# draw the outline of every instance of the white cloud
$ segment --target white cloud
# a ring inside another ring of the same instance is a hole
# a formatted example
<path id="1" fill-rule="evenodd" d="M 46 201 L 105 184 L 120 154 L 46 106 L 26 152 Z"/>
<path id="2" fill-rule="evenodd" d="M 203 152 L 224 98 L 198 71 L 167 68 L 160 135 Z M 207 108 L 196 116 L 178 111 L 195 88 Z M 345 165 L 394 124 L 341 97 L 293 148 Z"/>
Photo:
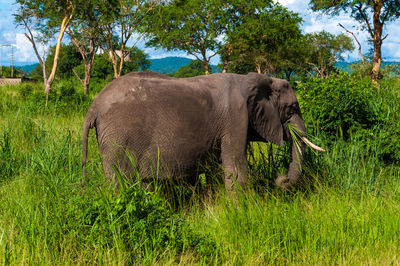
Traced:
<path id="1" fill-rule="evenodd" d="M 33 49 L 32 45 L 23 33 L 17 33 L 16 36 L 16 47 L 20 63 L 21 62 L 27 62 L 38 61 Z M 39 50 L 43 50 L 42 46 L 38 46 Z"/>
<path id="2" fill-rule="evenodd" d="M 296 0 L 278 0 L 277 3 L 278 1 L 281 5 L 286 6 L 292 5 L 292 4 L 296 2 Z M 297 2 L 299 2 L 298 0 Z"/>
<path id="3" fill-rule="evenodd" d="M 23 33 L 12 33 L 8 32 L 3 34 L 5 42 L 13 45 L 14 62 L 21 63 L 26 63 L 39 62 L 34 51 L 32 45 Z M 3 63 L 10 64 L 11 60 L 11 47 L 3 47 Z M 39 54 L 43 49 L 43 45 L 37 44 L 39 50 Z"/>

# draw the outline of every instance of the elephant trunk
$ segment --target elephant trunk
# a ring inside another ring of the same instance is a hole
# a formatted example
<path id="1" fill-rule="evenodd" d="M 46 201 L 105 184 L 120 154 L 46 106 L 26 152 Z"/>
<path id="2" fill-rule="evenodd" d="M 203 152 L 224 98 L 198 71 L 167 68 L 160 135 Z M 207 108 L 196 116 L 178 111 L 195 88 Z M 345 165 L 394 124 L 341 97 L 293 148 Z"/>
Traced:
<path id="1" fill-rule="evenodd" d="M 291 142 L 291 161 L 287 175 L 279 176 L 275 182 L 277 186 L 286 189 L 296 184 L 300 175 L 304 158 L 305 149 L 307 144 L 302 140 L 305 138 L 305 126 L 303 121 L 300 116 L 293 116 L 289 121 L 289 123 L 293 129 L 291 134 L 287 128 L 288 137 Z"/>

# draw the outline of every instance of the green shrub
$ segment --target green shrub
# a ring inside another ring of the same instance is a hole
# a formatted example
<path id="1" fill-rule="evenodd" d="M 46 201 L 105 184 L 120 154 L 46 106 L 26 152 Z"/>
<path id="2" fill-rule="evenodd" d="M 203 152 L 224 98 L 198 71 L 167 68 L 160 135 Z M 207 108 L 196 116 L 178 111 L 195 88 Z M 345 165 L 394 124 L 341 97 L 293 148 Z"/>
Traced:
<path id="1" fill-rule="evenodd" d="M 33 92 L 34 88 L 33 89 L 33 84 L 29 83 L 22 83 L 20 86 L 19 91 L 22 98 L 25 99 L 30 96 Z"/>
<path id="2" fill-rule="evenodd" d="M 18 108 L 25 113 L 38 114 L 53 112 L 57 114 L 69 114 L 73 111 L 80 111 L 85 112 L 88 108 L 91 102 L 91 100 L 89 96 L 83 94 L 82 85 L 73 79 L 69 79 L 55 82 L 52 89 L 48 96 L 48 102 L 46 108 L 46 96 L 44 92 L 42 83 L 23 83 L 14 87 L 13 90 L 17 91 L 17 93 L 14 97 L 13 94 L 5 95 L 4 100 L 13 98 L 10 103 L 14 102 L 18 103 L 18 106 L 11 106 L 7 104 L 7 101 L 3 102 L 3 106 L 0 106 L 0 109 L 6 109 L 6 111 L 12 111 Z"/>
<path id="3" fill-rule="evenodd" d="M 375 96 L 374 102 L 378 106 L 381 119 L 385 122 L 378 126 L 369 138 L 378 143 L 380 154 L 380 158 L 386 163 L 393 163 L 400 164 L 400 108 L 399 104 L 400 98 L 400 83 L 392 79 L 392 82 L 382 80 L 381 84 L 381 88 Z"/>
<path id="4" fill-rule="evenodd" d="M 76 229 L 76 225 L 81 225 L 82 235 L 82 242 L 89 241 L 93 244 L 93 240 L 97 245 L 108 246 L 118 245 L 129 252 L 131 256 L 129 260 L 131 262 L 142 260 L 150 254 L 161 254 L 167 249 L 174 249 L 180 253 L 188 249 L 200 255 L 210 255 L 215 253 L 216 246 L 215 241 L 202 234 L 194 232 L 180 215 L 174 212 L 168 206 L 166 200 L 161 197 L 159 193 L 155 192 L 148 192 L 143 189 L 140 181 L 123 186 L 118 194 L 114 192 L 95 195 L 85 195 L 74 204 L 69 204 L 70 208 L 66 211 L 67 215 L 66 220 L 69 224 L 69 227 Z"/>
<path id="5" fill-rule="evenodd" d="M 318 78 L 301 83 L 297 87 L 301 107 L 306 124 L 313 129 L 315 134 L 321 131 L 330 138 L 335 138 L 338 134 L 342 135 L 346 140 L 350 135 L 353 129 L 372 129 L 382 121 L 377 106 L 373 104 L 374 96 L 376 90 L 369 79 L 355 79 L 345 73 L 341 73 L 336 76 L 329 77 L 328 79 L 322 80 Z"/>
<path id="6" fill-rule="evenodd" d="M 372 62 L 366 61 L 364 62 L 358 62 L 354 63 L 349 66 L 353 77 L 358 78 L 356 79 L 369 78 L 372 70 Z"/>

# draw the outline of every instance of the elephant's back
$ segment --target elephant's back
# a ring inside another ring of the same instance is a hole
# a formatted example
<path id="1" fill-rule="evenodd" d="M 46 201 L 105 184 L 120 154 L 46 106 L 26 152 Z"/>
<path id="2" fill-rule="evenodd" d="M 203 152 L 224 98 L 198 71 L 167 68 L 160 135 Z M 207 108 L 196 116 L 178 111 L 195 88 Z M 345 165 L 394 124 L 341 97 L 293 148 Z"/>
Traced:
<path id="1" fill-rule="evenodd" d="M 214 98 L 208 90 L 202 90 L 190 83 L 177 82 L 173 79 L 169 80 L 156 78 L 132 77 L 128 80 L 113 82 L 100 93 L 93 103 L 98 111 L 97 127 L 100 147 L 107 147 L 115 144 L 127 148 L 135 154 L 136 159 L 140 161 L 157 158 L 159 154 L 163 157 L 163 161 L 167 161 L 170 166 L 178 162 L 181 166 L 186 164 L 190 165 L 213 146 L 219 133 L 219 128 L 214 125 L 219 124 Z"/>

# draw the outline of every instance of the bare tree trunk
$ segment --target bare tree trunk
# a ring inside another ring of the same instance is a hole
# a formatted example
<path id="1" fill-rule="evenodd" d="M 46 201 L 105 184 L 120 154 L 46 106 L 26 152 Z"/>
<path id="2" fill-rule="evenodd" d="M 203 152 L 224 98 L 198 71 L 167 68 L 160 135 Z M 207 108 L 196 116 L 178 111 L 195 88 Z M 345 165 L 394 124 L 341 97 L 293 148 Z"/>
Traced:
<path id="1" fill-rule="evenodd" d="M 225 59 L 223 61 L 223 66 L 222 73 L 227 73 L 228 67 L 228 61 L 229 60 Z"/>
<path id="2" fill-rule="evenodd" d="M 95 51 L 94 46 L 92 46 L 93 41 L 92 43 L 91 41 L 91 46 L 93 49 L 91 48 L 91 52 L 89 60 L 85 64 L 85 72 L 84 87 L 84 94 L 88 95 L 89 85 L 90 85 L 91 73 L 93 65 L 95 58 Z"/>
<path id="3" fill-rule="evenodd" d="M 261 64 L 259 63 L 255 63 L 256 67 L 257 73 L 260 74 L 262 73 L 261 66 Z"/>
<path id="4" fill-rule="evenodd" d="M 122 75 L 123 71 L 124 63 L 125 59 L 125 55 L 124 50 L 125 52 L 125 47 L 124 43 L 121 44 L 120 55 L 121 53 L 120 58 L 118 76 L 119 78 Z"/>
<path id="5" fill-rule="evenodd" d="M 49 76 L 47 81 L 47 85 L 45 87 L 45 93 L 47 94 L 51 91 L 51 86 L 54 80 L 57 68 L 59 59 L 59 55 L 61 46 L 61 42 L 64 34 L 69 23 L 72 18 L 72 12 L 71 14 L 64 17 L 62 21 L 59 34 L 57 38 L 57 40 L 55 52 L 52 69 Z"/>
<path id="6" fill-rule="evenodd" d="M 373 40 L 374 48 L 374 55 L 372 60 L 372 64 L 371 79 L 375 84 L 378 84 L 381 62 L 381 53 L 382 39 L 382 35 L 383 25 L 380 20 L 380 15 L 383 4 L 381 0 L 379 0 L 375 2 L 374 7 L 374 13 L 373 18 L 374 30 L 373 28 L 374 34 L 372 40 Z"/>
<path id="7" fill-rule="evenodd" d="M 209 63 L 207 60 L 204 60 L 203 63 L 204 67 L 205 75 L 209 75 L 210 74 Z"/>
<path id="8" fill-rule="evenodd" d="M 85 64 L 85 76 L 83 81 L 84 93 L 86 95 L 88 94 L 88 90 L 90 82 L 90 78 L 91 66 L 92 68 L 91 64 Z"/>
<path id="9" fill-rule="evenodd" d="M 110 51 L 110 57 L 112 62 L 114 74 L 113 78 L 115 79 L 118 78 L 118 61 L 116 57 L 115 51 L 112 48 Z"/>
<path id="10" fill-rule="evenodd" d="M 80 53 L 85 67 L 85 76 L 83 80 L 81 79 L 77 73 L 73 70 L 74 73 L 83 85 L 84 94 L 88 94 L 91 75 L 91 72 L 95 57 L 96 50 L 96 46 L 95 37 L 92 35 L 89 36 L 89 51 L 86 50 L 86 44 L 82 44 L 81 40 L 76 39 L 71 30 L 69 29 L 68 33 L 71 38 L 72 42 L 77 49 Z"/>
<path id="11" fill-rule="evenodd" d="M 230 43 L 228 42 L 222 47 L 221 52 L 221 57 L 223 61 L 223 66 L 222 73 L 227 73 L 230 59 L 232 52 L 232 48 Z"/>

